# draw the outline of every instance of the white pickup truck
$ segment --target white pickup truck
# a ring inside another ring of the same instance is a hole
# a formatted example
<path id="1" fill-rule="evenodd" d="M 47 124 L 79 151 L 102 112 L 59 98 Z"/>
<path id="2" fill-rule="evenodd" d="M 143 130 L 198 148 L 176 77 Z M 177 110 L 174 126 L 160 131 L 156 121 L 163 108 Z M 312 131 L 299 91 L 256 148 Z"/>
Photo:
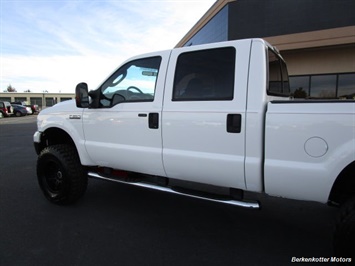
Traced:
<path id="1" fill-rule="evenodd" d="M 70 204 L 80 198 L 86 191 L 88 176 L 245 207 L 258 208 L 259 202 L 243 199 L 243 190 L 299 200 L 315 201 L 335 205 L 345 205 L 339 219 L 334 241 L 337 253 L 351 258 L 353 250 L 346 243 L 355 239 L 355 105 L 355 101 L 295 100 L 291 99 L 286 65 L 277 50 L 261 39 L 248 39 L 181 48 L 142 55 L 130 59 L 113 72 L 97 89 L 89 92 L 86 83 L 77 84 L 75 101 L 62 102 L 42 111 L 38 116 L 38 130 L 34 135 L 34 144 L 38 154 L 37 171 L 39 184 L 45 195 L 52 202 L 58 204 Z"/>

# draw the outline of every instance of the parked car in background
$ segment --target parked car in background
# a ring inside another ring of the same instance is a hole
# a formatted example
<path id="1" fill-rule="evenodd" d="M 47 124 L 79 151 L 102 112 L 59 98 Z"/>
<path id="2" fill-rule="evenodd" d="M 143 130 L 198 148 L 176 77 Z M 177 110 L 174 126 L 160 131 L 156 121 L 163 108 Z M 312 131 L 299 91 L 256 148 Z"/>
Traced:
<path id="1" fill-rule="evenodd" d="M 0 102 L 0 112 L 2 117 L 7 117 L 13 114 L 13 108 L 10 103 L 11 102 L 1 101 Z"/>
<path id="2" fill-rule="evenodd" d="M 38 105 L 34 104 L 28 104 L 24 101 L 14 101 L 16 102 L 11 102 L 11 104 L 24 105 L 22 106 L 30 107 L 32 111 L 32 114 L 39 113 L 39 109 Z"/>
<path id="3" fill-rule="evenodd" d="M 12 104 L 13 110 L 14 115 L 18 117 L 20 116 L 24 116 L 30 114 L 32 114 L 33 113 L 31 108 L 29 107 L 24 106 L 22 105 L 16 104 Z"/>
<path id="4" fill-rule="evenodd" d="M 32 112 L 32 114 L 39 113 L 39 106 L 35 104 L 31 104 L 33 105 L 26 105 L 26 106 L 31 108 Z"/>

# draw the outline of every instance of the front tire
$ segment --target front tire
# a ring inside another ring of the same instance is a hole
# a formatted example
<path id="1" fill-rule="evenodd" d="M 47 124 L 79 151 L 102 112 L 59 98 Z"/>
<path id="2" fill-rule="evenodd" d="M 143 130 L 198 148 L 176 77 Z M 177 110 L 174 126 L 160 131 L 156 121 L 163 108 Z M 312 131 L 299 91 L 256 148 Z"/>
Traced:
<path id="1" fill-rule="evenodd" d="M 61 205 L 67 205 L 75 202 L 82 197 L 86 190 L 88 180 L 87 173 L 81 164 L 76 150 L 71 145 L 60 144 L 62 145 L 55 145 L 44 148 L 37 159 L 37 174 L 39 185 L 45 196 L 50 202 Z"/>
<path id="2" fill-rule="evenodd" d="M 22 113 L 20 112 L 15 112 L 15 116 L 17 117 L 21 117 L 22 115 Z"/>
<path id="3" fill-rule="evenodd" d="M 355 242 L 355 197 L 346 202 L 341 208 L 339 217 L 337 221 L 336 228 L 334 236 L 334 252 L 337 257 L 347 258 L 351 258 L 355 261 L 355 250 L 354 246 Z M 350 265 L 351 263 L 347 264 Z"/>

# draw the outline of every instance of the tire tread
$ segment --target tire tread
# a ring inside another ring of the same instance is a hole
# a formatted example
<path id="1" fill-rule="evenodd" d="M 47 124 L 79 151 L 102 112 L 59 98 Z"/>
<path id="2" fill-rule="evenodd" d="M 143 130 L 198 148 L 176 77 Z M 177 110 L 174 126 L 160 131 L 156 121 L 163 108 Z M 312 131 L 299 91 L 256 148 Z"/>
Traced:
<path id="1" fill-rule="evenodd" d="M 41 172 L 41 164 L 45 161 L 48 156 L 50 157 L 54 156 L 59 160 L 65 169 L 66 173 L 69 177 L 67 181 L 65 192 L 55 197 L 50 197 L 46 191 L 43 191 L 45 195 L 50 201 L 56 204 L 65 205 L 71 204 L 78 200 L 78 199 L 82 197 L 86 190 L 88 181 L 87 174 L 84 168 L 81 164 L 78 155 L 76 151 L 72 146 L 64 144 L 59 144 L 57 145 L 49 146 L 43 149 L 38 158 L 37 165 L 37 173 L 40 185 L 43 190 L 44 190 L 40 180 Z"/>

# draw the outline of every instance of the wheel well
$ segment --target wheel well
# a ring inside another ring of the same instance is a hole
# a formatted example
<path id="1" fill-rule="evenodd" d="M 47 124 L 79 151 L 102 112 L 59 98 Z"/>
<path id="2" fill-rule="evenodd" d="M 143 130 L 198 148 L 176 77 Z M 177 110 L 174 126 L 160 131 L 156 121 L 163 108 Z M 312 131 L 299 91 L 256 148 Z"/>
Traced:
<path id="1" fill-rule="evenodd" d="M 57 128 L 50 128 L 43 132 L 42 136 L 41 137 L 41 141 L 39 149 L 40 151 L 46 147 L 53 145 L 60 144 L 67 144 L 71 145 L 75 148 L 75 144 L 74 142 L 68 133 L 61 129 Z"/>
<path id="2" fill-rule="evenodd" d="M 329 200 L 330 202 L 338 204 L 342 204 L 343 203 L 353 196 L 355 196 L 355 161 L 351 162 L 348 166 L 344 168 L 337 178 L 334 184 L 330 193 Z"/>

